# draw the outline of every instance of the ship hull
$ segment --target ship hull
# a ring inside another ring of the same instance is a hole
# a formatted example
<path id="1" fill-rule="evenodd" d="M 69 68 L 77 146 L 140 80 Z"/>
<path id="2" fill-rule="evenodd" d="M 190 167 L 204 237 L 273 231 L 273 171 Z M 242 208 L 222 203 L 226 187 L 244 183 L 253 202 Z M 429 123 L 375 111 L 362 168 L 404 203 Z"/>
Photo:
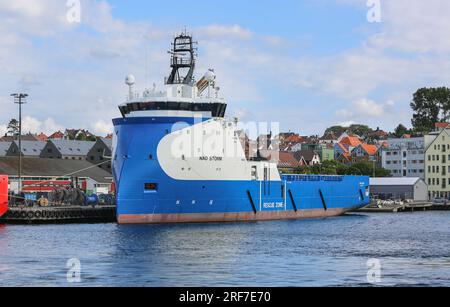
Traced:
<path id="1" fill-rule="evenodd" d="M 361 206 L 356 206 L 353 208 L 349 207 L 345 208 L 338 208 L 325 211 L 321 209 L 306 210 L 298 212 L 292 211 L 284 211 L 262 212 L 255 214 L 252 212 L 220 213 L 210 213 L 172 214 L 147 214 L 125 215 L 119 215 L 118 220 L 119 224 L 166 224 L 189 223 L 220 223 L 249 222 L 285 220 L 298 220 L 303 219 L 326 218 L 339 216 L 357 209 Z"/>
<path id="2" fill-rule="evenodd" d="M 369 201 L 369 181 L 368 177 L 350 176 L 301 176 L 293 175 L 279 176 L 275 179 L 240 180 L 199 180 L 195 177 L 191 180 L 181 180 L 170 175 L 163 161 L 169 153 L 157 151 L 163 139 L 172 133 L 174 123 L 185 122 L 185 126 L 194 125 L 194 120 L 174 118 L 136 118 L 114 120 L 116 138 L 113 165 L 113 169 L 117 190 L 117 219 L 120 224 L 200 223 L 235 222 L 243 222 L 333 217 L 366 206 Z M 201 169 L 197 168 L 192 171 L 192 176 L 197 176 Z M 207 167 L 216 162 L 201 162 Z M 178 175 L 186 177 L 186 169 Z M 145 190 L 149 186 L 155 187 L 155 189 Z M 235 167 L 233 163 L 228 167 Z M 172 164 L 180 162 L 175 160 Z"/>

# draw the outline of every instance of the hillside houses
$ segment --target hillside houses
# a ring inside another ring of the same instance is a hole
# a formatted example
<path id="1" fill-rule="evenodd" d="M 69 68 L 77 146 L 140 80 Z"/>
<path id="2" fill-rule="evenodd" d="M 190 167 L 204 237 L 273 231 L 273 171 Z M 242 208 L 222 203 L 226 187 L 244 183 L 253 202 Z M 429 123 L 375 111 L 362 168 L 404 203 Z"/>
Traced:
<path id="1" fill-rule="evenodd" d="M 386 146 L 387 142 L 383 140 L 372 144 L 368 144 L 360 137 L 351 133 L 344 133 L 339 137 L 333 133 L 329 133 L 320 138 L 315 136 L 309 137 L 290 132 L 286 133 L 281 133 L 275 136 L 269 135 L 260 135 L 255 142 L 250 140 L 246 134 L 242 131 L 237 134 L 240 140 L 248 159 L 261 159 L 270 161 L 278 164 L 279 168 L 284 169 L 293 169 L 304 166 L 312 166 L 321 164 L 325 161 L 337 161 L 347 165 L 351 165 L 363 161 L 375 161 L 377 166 L 381 166 L 382 149 Z M 381 132 L 377 132 L 377 135 L 386 135 Z"/>
<path id="2" fill-rule="evenodd" d="M 318 153 L 312 150 L 302 150 L 294 153 L 294 158 L 295 156 L 296 160 L 304 162 L 303 163 L 303 165 L 312 166 L 317 165 L 321 163 L 321 161 L 320 157 Z"/>
<path id="3" fill-rule="evenodd" d="M 363 161 L 373 161 L 378 164 L 377 165 L 381 166 L 381 148 L 383 147 L 379 147 L 375 145 L 371 145 L 363 143 L 358 146 L 352 150 L 350 154 L 352 164 L 353 163 L 355 163 Z"/>

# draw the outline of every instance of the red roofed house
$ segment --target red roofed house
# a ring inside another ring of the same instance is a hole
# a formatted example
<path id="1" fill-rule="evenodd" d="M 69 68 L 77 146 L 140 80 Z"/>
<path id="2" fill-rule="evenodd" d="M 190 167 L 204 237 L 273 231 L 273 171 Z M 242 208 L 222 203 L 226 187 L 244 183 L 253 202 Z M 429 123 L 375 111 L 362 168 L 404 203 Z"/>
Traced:
<path id="1" fill-rule="evenodd" d="M 443 122 L 438 122 L 440 123 L 435 123 L 436 132 L 437 131 L 441 131 L 445 129 L 448 129 L 450 125 L 449 123 Z"/>
<path id="2" fill-rule="evenodd" d="M 349 164 L 351 163 L 351 159 L 350 152 L 347 147 L 340 143 L 338 143 L 334 145 L 334 150 L 335 154 L 334 159 L 339 162 L 345 164 Z"/>
<path id="3" fill-rule="evenodd" d="M 347 136 L 340 141 L 340 144 L 344 145 L 349 151 L 352 151 L 354 147 L 355 148 L 361 145 L 362 143 L 362 141 L 358 138 L 360 137 L 352 136 Z"/>
<path id="4" fill-rule="evenodd" d="M 60 132 L 62 131 L 58 131 L 54 133 L 47 138 L 50 139 L 54 139 L 52 140 L 59 139 L 63 139 L 64 137 L 64 133 Z"/>
<path id="5" fill-rule="evenodd" d="M 294 169 L 306 165 L 306 163 L 303 159 L 299 161 L 295 158 L 294 153 L 290 152 L 279 152 L 278 159 L 278 168 L 281 169 Z"/>
<path id="6" fill-rule="evenodd" d="M 319 143 L 324 144 L 334 144 L 338 143 L 338 137 L 333 133 L 335 132 L 331 132 L 329 133 L 328 133 L 321 138 L 320 137 Z"/>
<path id="7" fill-rule="evenodd" d="M 378 165 L 381 165 L 381 148 L 375 145 L 363 144 L 359 145 L 359 146 L 352 150 L 351 155 L 351 159 L 353 163 L 355 163 L 361 161 L 376 161 Z"/>
<path id="8" fill-rule="evenodd" d="M 48 141 L 48 136 L 45 134 L 41 132 L 40 134 L 36 135 L 36 138 L 40 141 L 44 141 L 44 142 Z"/>

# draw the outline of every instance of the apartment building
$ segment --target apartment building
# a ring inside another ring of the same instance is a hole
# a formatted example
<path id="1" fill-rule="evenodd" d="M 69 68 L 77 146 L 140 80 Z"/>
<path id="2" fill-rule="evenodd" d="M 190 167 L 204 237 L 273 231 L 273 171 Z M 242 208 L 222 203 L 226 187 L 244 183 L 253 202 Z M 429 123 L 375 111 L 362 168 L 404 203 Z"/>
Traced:
<path id="1" fill-rule="evenodd" d="M 429 198 L 450 198 L 450 129 L 443 129 L 432 133 L 431 133 L 425 137 L 427 144 L 425 166 L 426 182 L 428 185 Z"/>
<path id="2" fill-rule="evenodd" d="M 394 177 L 420 177 L 421 179 L 425 179 L 425 142 L 424 137 L 411 138 L 407 137 L 402 138 L 388 139 L 387 143 L 387 147 L 382 150 L 382 167 L 390 171 L 391 175 Z"/>

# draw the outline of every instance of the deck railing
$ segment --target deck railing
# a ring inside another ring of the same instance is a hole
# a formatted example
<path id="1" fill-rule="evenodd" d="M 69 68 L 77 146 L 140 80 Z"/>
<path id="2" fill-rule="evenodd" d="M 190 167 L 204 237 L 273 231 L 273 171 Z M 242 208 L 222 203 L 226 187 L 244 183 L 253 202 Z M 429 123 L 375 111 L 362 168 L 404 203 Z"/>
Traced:
<path id="1" fill-rule="evenodd" d="M 307 175 L 287 174 L 281 174 L 282 180 L 290 181 L 288 182 L 301 181 L 329 181 L 338 182 L 343 181 L 344 177 L 345 176 L 335 176 L 315 175 Z"/>

